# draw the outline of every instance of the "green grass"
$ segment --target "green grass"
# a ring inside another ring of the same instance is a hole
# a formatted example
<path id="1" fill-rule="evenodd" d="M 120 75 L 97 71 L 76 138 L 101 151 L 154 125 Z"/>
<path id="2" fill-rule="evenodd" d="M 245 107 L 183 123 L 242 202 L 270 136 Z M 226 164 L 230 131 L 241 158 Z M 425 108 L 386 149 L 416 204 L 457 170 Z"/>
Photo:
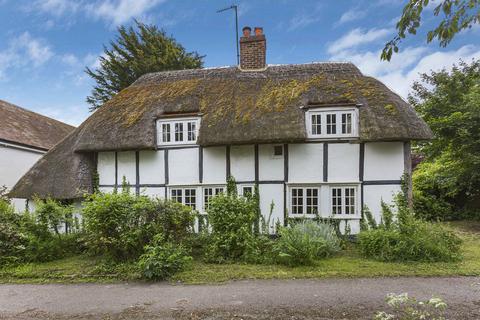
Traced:
<path id="1" fill-rule="evenodd" d="M 288 267 L 276 265 L 229 264 L 220 265 L 211 264 L 195 261 L 190 269 L 176 275 L 171 281 L 192 284 L 210 283 L 241 279 L 278 279 L 352 277 L 384 277 L 407 276 L 467 276 L 480 275 L 480 222 L 462 222 L 448 223 L 461 237 L 464 241 L 462 248 L 464 258 L 461 262 L 443 263 L 388 263 L 365 259 L 359 255 L 354 246 L 331 258 L 318 261 L 315 266 L 303 267 Z M 109 265 L 103 260 L 86 256 L 73 257 L 46 263 L 34 263 L 0 269 L 0 282 L 7 283 L 57 283 L 106 282 L 133 281 L 140 281 L 139 273 L 133 264 Z"/>

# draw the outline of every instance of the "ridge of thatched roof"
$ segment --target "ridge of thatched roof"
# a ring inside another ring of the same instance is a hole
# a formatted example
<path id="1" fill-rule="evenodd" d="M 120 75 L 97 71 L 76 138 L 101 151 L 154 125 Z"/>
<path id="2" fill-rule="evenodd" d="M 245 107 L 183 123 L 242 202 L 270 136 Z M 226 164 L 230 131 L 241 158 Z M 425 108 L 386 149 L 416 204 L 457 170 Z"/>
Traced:
<path id="1" fill-rule="evenodd" d="M 156 149 L 156 119 L 166 114 L 199 113 L 203 115 L 197 143 L 205 146 L 235 144 L 289 142 L 306 141 L 304 111 L 299 107 L 315 104 L 360 104 L 360 141 L 400 141 L 430 139 L 432 135 L 430 129 L 409 104 L 376 79 L 365 76 L 352 63 L 327 63 L 270 66 L 262 71 L 243 71 L 236 67 L 207 68 L 203 69 L 157 72 L 142 76 L 133 84 L 119 93 L 89 117 L 69 138 L 68 143 L 63 142 L 45 156 L 73 164 L 68 168 L 64 168 L 62 175 L 76 175 L 83 152 L 118 150 Z M 43 181 L 38 172 L 26 175 L 24 184 Z M 75 190 L 91 189 L 91 184 L 79 185 L 85 180 L 79 178 L 69 183 L 76 183 Z M 16 192 L 23 187 L 21 182 L 12 190 L 13 194 L 24 197 L 29 194 L 27 190 Z M 35 168 L 55 166 L 45 160 Z"/>
<path id="2" fill-rule="evenodd" d="M 27 146 L 43 150 L 47 150 L 51 148 L 76 128 L 67 124 L 20 107 L 2 100 L 0 100 L 0 140 Z"/>

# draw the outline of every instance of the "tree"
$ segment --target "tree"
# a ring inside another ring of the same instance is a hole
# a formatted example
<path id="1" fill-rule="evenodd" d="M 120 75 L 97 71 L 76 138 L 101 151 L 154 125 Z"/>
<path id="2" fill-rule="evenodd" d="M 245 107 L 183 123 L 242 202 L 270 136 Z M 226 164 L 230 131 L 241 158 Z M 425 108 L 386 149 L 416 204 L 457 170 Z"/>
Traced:
<path id="1" fill-rule="evenodd" d="M 439 210 L 438 204 L 443 202 L 449 204 L 455 209 L 460 210 L 472 208 L 480 199 L 480 60 L 474 60 L 470 64 L 462 61 L 450 71 L 444 70 L 421 75 L 422 82 L 415 82 L 413 88 L 413 95 L 409 96 L 409 101 L 429 125 L 435 135 L 435 139 L 419 146 L 421 152 L 425 154 L 425 160 L 414 173 L 414 188 L 421 197 L 428 197 Z"/>
<path id="2" fill-rule="evenodd" d="M 438 17 L 441 13 L 444 16 L 437 26 L 427 34 L 427 42 L 430 43 L 433 39 L 438 39 L 442 47 L 447 46 L 457 33 L 465 29 L 470 28 L 475 24 L 480 22 L 480 0 L 440 0 L 433 10 L 434 17 Z M 396 26 L 398 33 L 392 40 L 386 43 L 381 55 L 381 59 L 390 61 L 393 52 L 398 52 L 398 46 L 402 39 L 406 38 L 406 33 L 415 35 L 420 26 L 422 14 L 430 1 L 428 0 L 409 0 L 403 11 L 402 15 Z"/>
<path id="3" fill-rule="evenodd" d="M 135 20 L 136 28 L 121 26 L 117 29 L 118 35 L 115 40 L 110 42 L 110 48 L 104 47 L 104 55 L 99 57 L 100 67 L 94 71 L 87 67 L 85 72 L 97 82 L 87 99 L 92 111 L 100 107 L 117 93 L 130 85 L 141 76 L 147 73 L 162 71 L 200 68 L 203 64 L 203 57 L 195 52 L 189 52 L 172 37 L 166 35 L 165 31 L 159 29 L 153 25 L 146 25 Z"/>

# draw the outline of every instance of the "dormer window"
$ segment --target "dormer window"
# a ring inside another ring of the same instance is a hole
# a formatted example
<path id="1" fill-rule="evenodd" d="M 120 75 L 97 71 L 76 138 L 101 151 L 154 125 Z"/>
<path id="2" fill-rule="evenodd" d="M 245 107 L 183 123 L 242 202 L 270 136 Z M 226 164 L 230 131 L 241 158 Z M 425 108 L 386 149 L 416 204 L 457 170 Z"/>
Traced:
<path id="1" fill-rule="evenodd" d="M 345 138 L 358 137 L 358 109 L 352 108 L 339 107 L 337 108 L 317 108 L 309 109 L 306 113 L 306 120 L 307 134 L 309 139 L 322 138 Z"/>
<path id="2" fill-rule="evenodd" d="M 200 117 L 192 118 L 188 118 L 177 118 L 161 119 L 157 120 L 157 144 L 160 145 L 196 144 L 200 122 Z"/>

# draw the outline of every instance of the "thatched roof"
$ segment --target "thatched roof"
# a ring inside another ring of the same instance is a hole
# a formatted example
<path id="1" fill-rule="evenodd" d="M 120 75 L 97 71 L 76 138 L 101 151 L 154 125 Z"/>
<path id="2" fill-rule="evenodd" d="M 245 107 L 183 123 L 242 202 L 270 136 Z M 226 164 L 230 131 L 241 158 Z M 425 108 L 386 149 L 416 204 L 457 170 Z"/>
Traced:
<path id="1" fill-rule="evenodd" d="M 64 123 L 25 109 L 2 100 L 0 100 L 0 140 L 27 146 L 43 150 L 47 150 L 51 148 L 67 135 L 74 130 L 74 127 Z"/>
<path id="2" fill-rule="evenodd" d="M 46 155 L 59 161 L 75 164 L 71 159 L 81 157 L 78 153 L 95 151 L 155 149 L 155 120 L 165 114 L 197 113 L 202 114 L 198 143 L 205 146 L 215 145 L 304 141 L 306 137 L 304 113 L 300 107 L 315 104 L 325 105 L 343 103 L 363 104 L 360 110 L 360 141 L 411 140 L 430 139 L 432 135 L 430 129 L 408 104 L 376 79 L 364 76 L 352 63 L 310 63 L 312 64 L 269 66 L 265 71 L 245 72 L 235 67 L 174 71 L 147 74 L 139 79 L 131 86 L 123 90 L 88 118 L 71 136 L 68 143 L 63 142 L 50 152 L 59 155 Z M 78 168 L 70 167 L 61 173 L 66 181 L 68 175 L 76 174 Z M 38 174 L 30 173 L 23 178 L 27 181 L 39 183 Z M 16 192 L 23 186 L 22 181 L 13 189 L 13 194 L 25 196 L 28 192 Z M 55 163 L 44 161 L 43 167 L 53 167 Z M 77 184 L 78 191 L 90 187 Z M 39 171 L 43 164 L 37 164 Z"/>

